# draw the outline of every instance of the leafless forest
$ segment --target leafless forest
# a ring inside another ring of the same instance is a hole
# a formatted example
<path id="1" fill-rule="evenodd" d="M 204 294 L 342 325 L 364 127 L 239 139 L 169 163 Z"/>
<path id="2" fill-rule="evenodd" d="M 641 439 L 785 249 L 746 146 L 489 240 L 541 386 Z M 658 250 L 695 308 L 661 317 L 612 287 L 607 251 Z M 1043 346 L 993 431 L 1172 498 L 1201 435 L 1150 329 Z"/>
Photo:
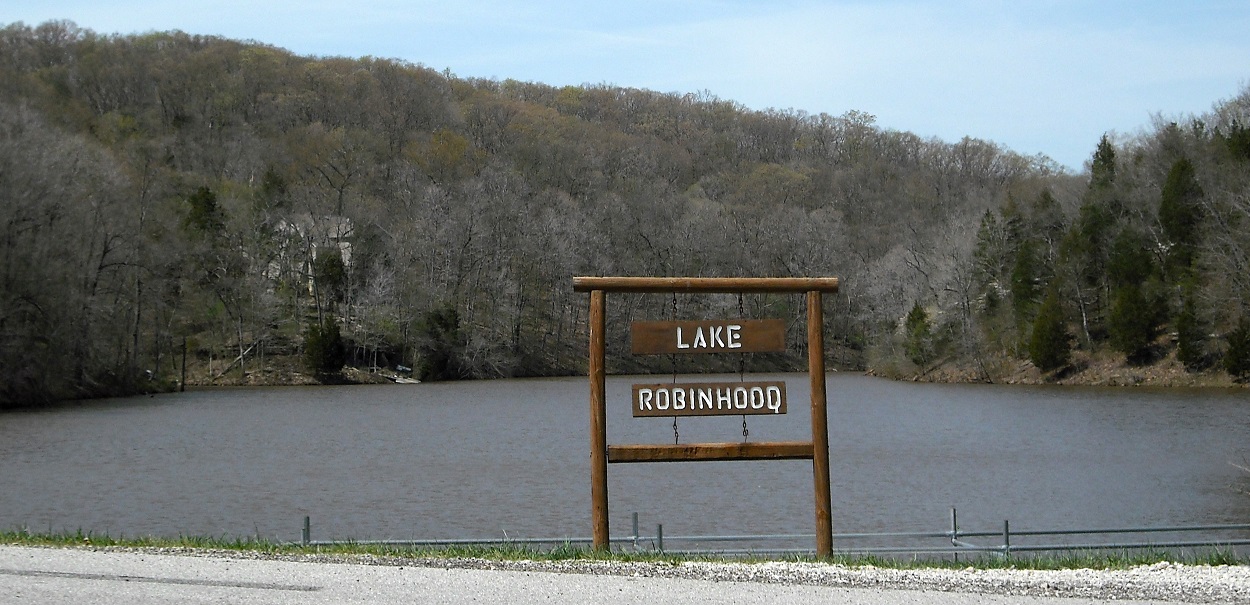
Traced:
<path id="1" fill-rule="evenodd" d="M 0 407 L 168 387 L 177 381 L 185 342 L 191 359 L 217 359 L 217 371 L 245 377 L 283 355 L 304 360 L 311 372 L 333 373 L 341 365 L 413 368 L 426 379 L 571 374 L 585 371 L 585 299 L 571 290 L 573 275 L 839 276 L 843 291 L 827 303 L 829 355 L 834 366 L 914 374 L 943 363 L 966 367 L 976 379 L 994 380 L 1001 360 L 1026 359 L 1055 373 L 1091 354 L 1113 351 L 1138 364 L 1173 355 L 1195 371 L 1250 373 L 1250 89 L 1235 92 L 1202 116 L 1144 117 L 1142 133 L 1090 141 L 1091 158 L 1082 174 L 1067 173 L 1044 156 L 1024 156 L 984 140 L 941 141 L 881 128 L 867 111 L 834 116 L 793 110 L 755 111 L 705 92 L 664 93 L 602 85 L 556 87 L 529 82 L 468 79 L 392 59 L 303 57 L 263 44 L 171 32 L 117 37 L 53 22 L 0 28 Z M 625 296 L 610 304 L 610 321 L 738 316 L 787 318 L 800 344 L 801 299 L 754 296 Z M 640 369 L 616 341 L 609 369 Z M 792 361 L 780 355 L 758 362 L 780 369 Z"/>

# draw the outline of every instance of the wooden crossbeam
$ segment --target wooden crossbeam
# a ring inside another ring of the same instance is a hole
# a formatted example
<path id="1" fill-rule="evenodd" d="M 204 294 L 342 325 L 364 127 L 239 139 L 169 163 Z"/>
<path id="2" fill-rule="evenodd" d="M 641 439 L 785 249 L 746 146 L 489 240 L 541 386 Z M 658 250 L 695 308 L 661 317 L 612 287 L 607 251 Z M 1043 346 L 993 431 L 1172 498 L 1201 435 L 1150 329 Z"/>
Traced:
<path id="1" fill-rule="evenodd" d="M 607 292 L 658 293 L 678 292 L 683 293 L 791 293 L 815 292 L 837 293 L 840 281 L 834 277 L 812 278 L 700 278 L 678 277 L 612 277 L 580 276 L 573 278 L 574 290 L 578 292 L 589 292 L 599 290 Z"/>
<path id="2" fill-rule="evenodd" d="M 607 447 L 607 461 L 611 463 L 698 461 L 773 460 L 809 460 L 814 458 L 814 448 L 812 442 L 743 442 L 741 443 L 711 443 L 670 445 L 666 444 L 647 444 L 613 445 Z"/>

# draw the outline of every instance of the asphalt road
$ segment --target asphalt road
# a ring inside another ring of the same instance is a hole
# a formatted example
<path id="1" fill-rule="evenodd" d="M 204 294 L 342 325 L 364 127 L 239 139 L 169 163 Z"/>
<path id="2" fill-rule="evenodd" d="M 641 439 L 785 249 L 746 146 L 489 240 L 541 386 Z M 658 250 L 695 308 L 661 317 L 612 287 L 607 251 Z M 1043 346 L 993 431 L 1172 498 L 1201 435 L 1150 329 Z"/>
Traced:
<path id="1" fill-rule="evenodd" d="M 0 546 L 0 604 L 56 604 L 81 603 L 135 605 L 174 603 L 302 604 L 469 603 L 510 605 L 590 603 L 606 605 L 653 602 L 669 604 L 731 603 L 748 605 L 781 603 L 894 605 L 901 604 L 1023 604 L 1076 605 L 1101 602 L 1083 599 L 1010 596 L 905 590 L 849 588 L 538 572 L 497 571 L 282 561 L 48 548 Z"/>

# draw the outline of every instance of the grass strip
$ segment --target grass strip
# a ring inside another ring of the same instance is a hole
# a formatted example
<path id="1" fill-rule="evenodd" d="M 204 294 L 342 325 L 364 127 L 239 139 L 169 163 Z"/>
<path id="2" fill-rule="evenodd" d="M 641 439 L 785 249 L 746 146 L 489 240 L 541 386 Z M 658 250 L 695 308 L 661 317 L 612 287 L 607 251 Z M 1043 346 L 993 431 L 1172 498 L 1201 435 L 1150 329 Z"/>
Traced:
<path id="1" fill-rule="evenodd" d="M 687 562 L 743 563 L 784 562 L 828 563 L 854 567 L 873 567 L 899 569 L 1017 569 L 1040 570 L 1085 569 L 1113 570 L 1165 563 L 1189 565 L 1250 565 L 1250 555 L 1241 554 L 1230 548 L 1188 549 L 1180 552 L 1159 550 L 1127 551 L 1062 551 L 1006 557 L 994 554 L 961 555 L 958 559 L 951 556 L 888 557 L 869 554 L 838 554 L 826 559 L 818 559 L 814 555 L 770 556 L 699 554 L 677 554 L 650 550 L 601 552 L 582 545 L 565 543 L 545 548 L 524 544 L 504 542 L 478 545 L 416 546 L 344 542 L 327 545 L 304 546 L 298 543 L 272 541 L 254 537 L 223 537 L 181 536 L 174 538 L 156 536 L 116 537 L 91 532 L 35 533 L 20 531 L 0 531 L 0 545 L 59 547 L 222 550 L 296 556 L 304 555 L 370 556 L 404 560 L 477 559 L 504 561 L 593 561 L 661 563 L 677 565 Z"/>

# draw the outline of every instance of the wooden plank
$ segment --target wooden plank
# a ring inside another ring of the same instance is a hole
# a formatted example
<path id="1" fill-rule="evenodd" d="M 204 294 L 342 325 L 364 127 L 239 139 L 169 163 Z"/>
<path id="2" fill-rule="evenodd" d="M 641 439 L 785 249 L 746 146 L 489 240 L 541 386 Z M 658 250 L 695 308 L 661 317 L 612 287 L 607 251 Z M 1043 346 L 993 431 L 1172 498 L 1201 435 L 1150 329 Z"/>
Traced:
<path id="1" fill-rule="evenodd" d="M 632 384 L 632 408 L 634 417 L 716 416 L 731 415 L 770 415 L 786 413 L 786 385 L 784 381 L 761 381 L 757 382 L 717 382 Z"/>
<path id="2" fill-rule="evenodd" d="M 720 461 L 813 459 L 813 445 L 808 442 L 745 442 L 741 443 L 668 444 L 614 445 L 608 447 L 608 463 L 670 462 L 683 461 Z"/>
<path id="3" fill-rule="evenodd" d="M 837 277 L 805 278 L 711 278 L 689 277 L 612 277 L 580 276 L 573 278 L 575 292 L 587 292 L 599 290 L 607 292 L 652 293 L 801 293 L 813 291 L 837 293 L 839 281 Z"/>
<path id="4" fill-rule="evenodd" d="M 672 321 L 640 321 L 631 323 L 631 352 L 636 355 L 652 354 L 743 353 L 766 352 L 782 352 L 786 351 L 785 334 L 785 322 L 777 319 L 740 319 L 734 320 Z"/>

